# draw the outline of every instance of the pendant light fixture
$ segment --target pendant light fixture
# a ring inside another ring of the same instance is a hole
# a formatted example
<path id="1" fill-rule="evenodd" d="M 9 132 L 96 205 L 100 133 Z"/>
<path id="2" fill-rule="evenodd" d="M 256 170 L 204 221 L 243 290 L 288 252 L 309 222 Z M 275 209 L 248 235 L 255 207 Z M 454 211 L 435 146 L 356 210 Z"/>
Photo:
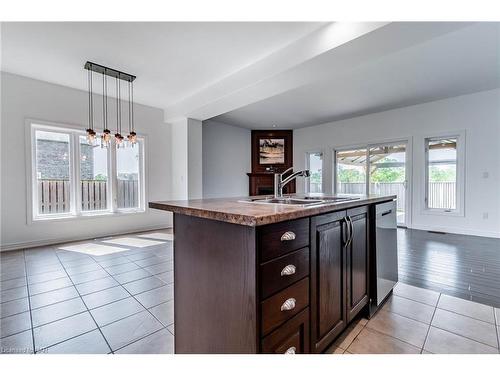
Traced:
<path id="1" fill-rule="evenodd" d="M 89 69 L 88 74 L 88 96 L 89 104 L 88 102 L 89 107 L 89 111 L 88 128 L 86 129 L 87 139 L 88 143 L 92 145 L 95 141 L 96 137 L 96 133 L 94 129 L 94 124 L 93 119 L 94 121 L 93 110 L 93 71 Z"/>
<path id="2" fill-rule="evenodd" d="M 120 146 L 123 142 L 124 138 L 121 134 L 121 86 L 120 81 L 117 76 L 116 81 L 116 98 L 117 120 L 117 127 L 115 135 L 115 141 L 117 148 L 120 148 Z"/>
<path id="3" fill-rule="evenodd" d="M 103 70 L 102 76 L 103 80 L 103 132 L 101 136 L 101 147 L 109 147 L 111 140 L 111 133 L 108 127 L 108 107 L 107 84 L 107 76 Z"/>
<path id="4" fill-rule="evenodd" d="M 89 111 L 88 128 L 86 129 L 87 141 L 94 146 L 97 135 L 95 130 L 94 121 L 93 80 L 93 72 L 102 73 L 102 90 L 103 102 L 102 106 L 103 126 L 103 131 L 101 135 L 101 147 L 109 147 L 113 138 L 109 129 L 108 114 L 108 76 L 115 78 L 116 84 L 116 132 L 114 136 L 115 143 L 118 148 L 125 146 L 124 138 L 121 133 L 122 132 L 121 81 L 123 80 L 128 82 L 128 128 L 127 143 L 133 147 L 137 140 L 137 134 L 135 133 L 134 114 L 133 91 L 133 82 L 136 77 L 130 74 L 87 61 L 84 67 L 88 72 L 88 109 Z"/>
<path id="5" fill-rule="evenodd" d="M 128 86 L 128 110 L 129 114 L 128 118 L 129 126 L 129 135 L 126 137 L 133 148 L 137 141 L 137 135 L 134 130 L 134 122 L 133 101 L 133 82 L 129 81 Z"/>

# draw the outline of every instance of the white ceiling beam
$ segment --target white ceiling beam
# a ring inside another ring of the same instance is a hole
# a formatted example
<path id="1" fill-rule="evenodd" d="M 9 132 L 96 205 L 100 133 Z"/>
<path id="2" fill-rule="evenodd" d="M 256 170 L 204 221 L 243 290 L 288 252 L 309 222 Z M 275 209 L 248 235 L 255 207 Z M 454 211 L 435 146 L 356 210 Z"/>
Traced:
<path id="1" fill-rule="evenodd" d="M 330 23 L 264 58 L 173 104 L 165 108 L 165 121 L 170 122 L 185 117 L 205 120 L 285 92 L 347 71 L 366 62 L 420 43 L 466 26 L 471 23 L 342 23 Z"/>

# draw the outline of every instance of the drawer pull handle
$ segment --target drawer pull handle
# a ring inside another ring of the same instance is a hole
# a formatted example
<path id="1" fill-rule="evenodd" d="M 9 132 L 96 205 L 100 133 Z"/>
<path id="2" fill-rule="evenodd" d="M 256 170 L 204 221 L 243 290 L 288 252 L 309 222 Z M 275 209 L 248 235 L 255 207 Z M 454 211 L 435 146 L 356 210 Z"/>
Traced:
<path id="1" fill-rule="evenodd" d="M 296 347 L 292 346 L 293 347 L 288 348 L 284 354 L 296 354 Z"/>
<path id="2" fill-rule="evenodd" d="M 295 308 L 296 304 L 296 299 L 294 298 L 289 298 L 283 303 L 281 307 L 281 311 L 287 311 L 292 310 Z"/>
<path id="3" fill-rule="evenodd" d="M 296 270 L 296 267 L 293 265 L 288 265 L 284 267 L 281 272 L 281 276 L 287 276 L 295 274 Z"/>
<path id="4" fill-rule="evenodd" d="M 296 236 L 294 232 L 290 231 L 288 231 L 284 233 L 283 234 L 281 237 L 281 241 L 288 241 L 295 240 Z"/>

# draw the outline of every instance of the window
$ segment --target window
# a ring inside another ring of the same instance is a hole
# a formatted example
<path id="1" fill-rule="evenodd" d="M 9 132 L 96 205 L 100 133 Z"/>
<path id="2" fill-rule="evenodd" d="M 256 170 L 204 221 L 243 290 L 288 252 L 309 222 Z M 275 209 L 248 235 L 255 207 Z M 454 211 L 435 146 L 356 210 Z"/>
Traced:
<path id="1" fill-rule="evenodd" d="M 323 156 L 322 152 L 311 152 L 306 154 L 306 161 L 307 169 L 309 169 L 311 174 L 309 178 L 306 181 L 306 191 L 310 193 L 322 193 L 322 172 Z"/>
<path id="2" fill-rule="evenodd" d="M 335 152 L 336 178 L 336 193 L 345 194 L 366 194 L 367 184 L 367 147 L 361 148 L 338 151 Z"/>
<path id="3" fill-rule="evenodd" d="M 110 210 L 111 206 L 109 198 L 110 194 L 110 182 L 108 170 L 108 161 L 109 149 L 101 146 L 101 139 L 96 139 L 95 145 L 90 145 L 87 141 L 86 136 L 79 135 L 79 149 L 80 157 L 79 161 L 80 165 L 79 170 L 80 174 L 79 189 L 80 206 L 82 212 L 91 211 L 105 211 Z"/>
<path id="4" fill-rule="evenodd" d="M 99 138 L 93 145 L 88 144 L 85 134 L 82 130 L 35 124 L 31 124 L 32 166 L 32 220 L 108 214 L 120 212 L 136 212 L 143 211 L 145 206 L 143 165 L 144 139 L 138 137 L 138 143 L 133 147 L 129 146 L 116 149 L 114 144 L 107 148 L 102 146 Z"/>
<path id="5" fill-rule="evenodd" d="M 139 196 L 140 196 L 139 184 L 140 178 L 140 166 L 141 162 L 140 157 L 140 152 L 141 142 L 139 142 L 133 147 L 118 149 L 116 153 L 117 175 L 117 207 L 120 209 L 125 209 L 138 208 L 140 204 Z"/>
<path id="6" fill-rule="evenodd" d="M 71 212 L 74 208 L 72 202 L 73 197 L 72 194 L 73 187 L 71 183 L 72 178 L 71 173 L 72 168 L 71 163 L 71 139 L 70 134 L 66 134 L 62 132 L 39 130 L 34 131 L 35 145 L 35 174 L 34 179 L 35 183 L 34 190 L 36 198 L 35 207 L 37 216 L 52 216 Z"/>
<path id="7" fill-rule="evenodd" d="M 463 177 L 463 167 L 462 156 L 461 137 L 457 136 L 447 136 L 447 137 L 425 138 L 426 165 L 425 194 L 425 209 L 433 211 L 447 213 L 460 213 L 462 205 Z"/>

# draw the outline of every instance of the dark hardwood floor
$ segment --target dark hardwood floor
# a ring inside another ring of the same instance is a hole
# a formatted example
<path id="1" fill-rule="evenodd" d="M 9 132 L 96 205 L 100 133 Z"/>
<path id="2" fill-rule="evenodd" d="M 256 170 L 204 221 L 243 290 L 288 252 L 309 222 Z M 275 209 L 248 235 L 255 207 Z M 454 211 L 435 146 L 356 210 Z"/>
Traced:
<path id="1" fill-rule="evenodd" d="M 398 229 L 398 247 L 399 281 L 412 285 L 429 289 L 469 300 L 494 306 L 500 308 L 500 239 L 451 234 L 442 234 L 410 229 Z"/>

